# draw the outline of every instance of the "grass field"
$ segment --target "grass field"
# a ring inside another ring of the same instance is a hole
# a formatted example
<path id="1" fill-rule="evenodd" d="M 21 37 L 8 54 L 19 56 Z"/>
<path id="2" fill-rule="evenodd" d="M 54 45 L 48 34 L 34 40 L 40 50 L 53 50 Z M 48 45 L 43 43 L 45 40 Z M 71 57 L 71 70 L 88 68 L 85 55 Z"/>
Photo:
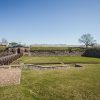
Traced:
<path id="1" fill-rule="evenodd" d="M 65 57 L 67 56 L 59 57 L 55 56 L 57 57 L 32 57 L 24 56 L 19 59 L 17 60 L 24 63 L 28 63 L 39 64 L 44 64 L 48 63 L 46 64 L 51 63 L 63 63 L 61 62 L 66 63 L 100 63 L 100 58 L 96 58 L 84 57 Z"/>
<path id="2" fill-rule="evenodd" d="M 0 100 L 100 100 L 100 64 L 90 64 L 88 65 L 84 65 L 84 67 L 78 68 L 73 67 L 60 70 L 24 70 L 22 71 L 21 84 L 16 86 L 12 86 L 0 87 Z"/>

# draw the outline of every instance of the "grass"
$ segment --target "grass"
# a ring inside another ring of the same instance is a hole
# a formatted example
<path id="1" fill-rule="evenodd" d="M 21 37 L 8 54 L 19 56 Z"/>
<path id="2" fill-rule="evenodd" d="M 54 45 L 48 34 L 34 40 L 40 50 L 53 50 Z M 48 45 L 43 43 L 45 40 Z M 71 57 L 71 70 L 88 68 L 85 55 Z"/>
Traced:
<path id="1" fill-rule="evenodd" d="M 32 50 L 30 51 L 39 50 L 68 50 L 68 47 L 41 47 L 37 46 L 37 47 L 34 46 L 30 48 Z"/>
<path id="2" fill-rule="evenodd" d="M 0 53 L 4 51 L 6 48 L 5 46 L 1 46 L 0 44 Z"/>
<path id="3" fill-rule="evenodd" d="M 100 64 L 92 64 L 86 65 L 85 63 L 84 67 L 78 68 L 73 67 L 60 70 L 24 70 L 22 71 L 21 84 L 16 86 L 14 86 L 0 87 L 0 100 L 100 100 Z"/>
<path id="4" fill-rule="evenodd" d="M 17 60 L 23 63 L 29 64 L 27 63 L 40 64 L 48 64 L 52 63 L 50 64 L 57 63 L 63 63 L 61 62 L 66 63 L 100 63 L 100 58 L 96 58 L 84 57 L 77 57 L 79 56 L 75 57 L 65 57 L 67 56 L 60 57 L 54 56 L 56 57 L 32 57 L 24 56 L 19 59 Z"/>

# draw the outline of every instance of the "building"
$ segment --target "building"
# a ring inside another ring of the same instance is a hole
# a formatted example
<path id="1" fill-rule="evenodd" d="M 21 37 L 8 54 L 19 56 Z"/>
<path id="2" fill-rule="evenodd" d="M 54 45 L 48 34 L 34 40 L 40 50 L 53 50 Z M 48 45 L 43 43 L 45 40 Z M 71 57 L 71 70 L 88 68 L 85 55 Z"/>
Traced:
<path id="1" fill-rule="evenodd" d="M 8 51 L 13 53 L 16 54 L 21 54 L 30 56 L 30 47 L 23 46 L 18 44 L 19 45 L 14 46 L 10 46 L 8 47 Z"/>

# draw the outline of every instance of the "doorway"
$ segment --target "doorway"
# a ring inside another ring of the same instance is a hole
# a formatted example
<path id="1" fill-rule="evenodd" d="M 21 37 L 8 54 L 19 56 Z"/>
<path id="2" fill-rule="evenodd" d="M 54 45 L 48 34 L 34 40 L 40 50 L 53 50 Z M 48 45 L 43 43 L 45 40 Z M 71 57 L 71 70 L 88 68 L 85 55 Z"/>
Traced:
<path id="1" fill-rule="evenodd" d="M 18 54 L 22 53 L 21 52 L 20 48 L 18 48 L 17 51 Z"/>

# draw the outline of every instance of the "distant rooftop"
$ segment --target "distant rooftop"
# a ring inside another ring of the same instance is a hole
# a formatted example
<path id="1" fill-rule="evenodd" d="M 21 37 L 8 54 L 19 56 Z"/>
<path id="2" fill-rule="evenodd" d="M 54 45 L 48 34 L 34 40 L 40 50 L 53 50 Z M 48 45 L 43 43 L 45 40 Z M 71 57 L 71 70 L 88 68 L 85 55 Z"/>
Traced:
<path id="1" fill-rule="evenodd" d="M 19 44 L 16 43 L 16 44 L 9 43 L 8 47 L 12 48 L 19 47 L 25 47 L 23 45 Z"/>

